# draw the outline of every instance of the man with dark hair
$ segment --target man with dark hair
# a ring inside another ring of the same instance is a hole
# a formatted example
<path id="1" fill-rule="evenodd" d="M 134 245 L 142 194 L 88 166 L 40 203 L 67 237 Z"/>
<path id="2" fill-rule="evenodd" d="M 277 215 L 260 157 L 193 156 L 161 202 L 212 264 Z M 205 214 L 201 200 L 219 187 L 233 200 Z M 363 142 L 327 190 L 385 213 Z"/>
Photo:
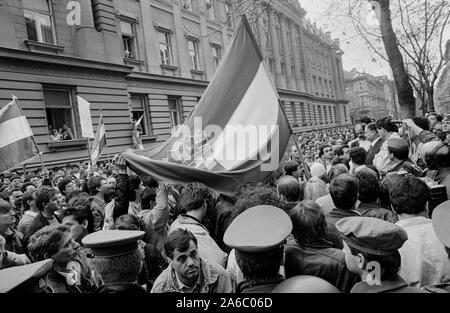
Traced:
<path id="1" fill-rule="evenodd" d="M 92 198 L 91 204 L 91 208 L 94 218 L 94 230 L 97 231 L 102 229 L 104 223 L 105 217 L 105 209 L 107 204 L 112 200 L 114 187 L 106 185 L 106 181 L 102 176 L 97 176 L 89 179 L 87 185 L 89 194 Z"/>
<path id="2" fill-rule="evenodd" d="M 11 252 L 20 254 L 24 252 L 24 250 L 21 242 L 22 238 L 22 234 L 17 231 L 11 227 L 12 214 L 12 208 L 11 204 L 1 199 L 0 200 L 0 234 L 5 240 L 5 245 L 4 249 Z M 19 265 L 17 264 L 11 264 L 14 265 Z"/>
<path id="3" fill-rule="evenodd" d="M 336 247 L 342 249 L 342 240 L 339 239 L 339 235 L 336 229 L 335 225 L 341 218 L 359 216 L 361 215 L 356 210 L 356 206 L 359 189 L 358 181 L 355 176 L 348 174 L 342 174 L 335 178 L 330 184 L 329 191 L 335 207 L 326 217 L 328 225 L 329 234 L 330 234 L 329 240 L 332 240 Z"/>
<path id="4" fill-rule="evenodd" d="M 224 237 L 224 241 L 229 247 L 234 249 L 237 263 L 242 273 L 244 281 L 239 282 L 237 288 L 237 293 L 269 293 L 285 279 L 279 273 L 283 258 L 283 245 L 286 239 L 292 230 L 292 223 L 289 217 L 284 211 L 279 208 L 267 205 L 252 207 L 241 214 L 233 221 L 226 231 Z M 268 232 L 268 229 L 276 229 L 276 231 Z"/>
<path id="5" fill-rule="evenodd" d="M 350 147 L 347 145 L 338 145 L 334 151 L 334 153 L 336 157 L 340 157 L 348 161 L 350 160 L 349 151 L 350 151 Z M 334 159 L 333 162 L 334 164 Z"/>
<path id="6" fill-rule="evenodd" d="M 350 150 L 350 174 L 354 174 L 355 173 L 359 170 L 366 167 L 365 165 L 366 161 L 366 156 L 367 154 L 365 149 L 361 147 L 355 147 Z"/>
<path id="7" fill-rule="evenodd" d="M 297 172 L 299 165 L 296 161 L 287 161 L 284 167 L 285 175 L 294 176 L 295 173 Z"/>
<path id="8" fill-rule="evenodd" d="M 213 261 L 224 267 L 226 266 L 227 254 L 223 251 L 220 248 L 211 236 L 209 231 L 202 223 L 208 209 L 208 205 L 211 201 L 211 196 L 207 187 L 201 184 L 195 183 L 191 183 L 184 187 L 178 203 L 180 208 L 184 209 L 186 213 L 179 215 L 169 228 L 169 234 L 175 230 L 180 228 L 189 230 L 191 232 L 196 236 L 198 243 L 198 250 L 201 257 L 208 260 Z"/>
<path id="9" fill-rule="evenodd" d="M 18 224 L 18 231 L 24 235 L 27 231 L 32 222 L 37 215 L 39 211 L 36 206 L 35 200 L 36 196 L 36 190 L 28 194 L 27 192 L 26 192 L 23 197 L 23 202 L 25 211 L 23 215 Z"/>
<path id="10" fill-rule="evenodd" d="M 326 239 L 327 223 L 324 214 L 318 204 L 311 201 L 306 200 L 297 205 L 290 213 L 290 217 L 293 225 L 293 230 L 292 232 L 294 239 L 290 239 L 285 246 L 285 265 L 286 279 L 298 275 L 307 275 L 319 277 L 327 281 L 337 287 L 342 293 L 347 293 L 360 278 L 346 269 L 345 256 L 342 250 L 334 248 L 331 242 Z"/>
<path id="11" fill-rule="evenodd" d="M 61 214 L 62 224 L 69 227 L 73 240 L 80 243 L 83 238 L 94 231 L 93 223 L 94 219 L 91 210 L 86 208 L 80 207 L 68 207 L 67 209 L 63 210 Z"/>
<path id="12" fill-rule="evenodd" d="M 78 190 L 78 187 L 74 179 L 70 177 L 64 177 L 58 184 L 58 188 L 61 193 L 65 196 L 66 196 L 71 193 Z"/>
<path id="13" fill-rule="evenodd" d="M 198 250 L 198 244 L 196 236 L 189 231 L 185 229 L 178 228 L 169 234 L 165 247 L 165 254 L 171 261 L 169 265 L 158 277 L 153 284 L 152 293 L 165 293 L 169 292 L 194 293 L 233 293 L 234 289 L 231 277 L 229 273 L 217 264 L 201 257 Z"/>
<path id="14" fill-rule="evenodd" d="M 59 208 L 57 202 L 57 191 L 54 187 L 42 186 L 37 190 L 36 195 L 35 203 L 37 208 L 39 212 L 34 219 L 30 225 L 27 231 L 24 235 L 24 243 L 27 244 L 31 236 L 40 229 L 46 226 L 51 225 L 59 225 L 61 220 L 54 214 Z"/>
<path id="15" fill-rule="evenodd" d="M 360 276 L 361 282 L 356 284 L 352 289 L 350 293 L 422 293 L 421 289 L 409 287 L 398 273 L 401 263 L 399 250 L 408 238 L 407 233 L 400 227 L 388 222 L 379 219 L 368 217 L 352 217 L 340 220 L 336 225 L 339 232 L 343 235 L 344 241 L 344 251 L 347 268 L 354 273 Z"/>
<path id="16" fill-rule="evenodd" d="M 355 175 L 358 180 L 359 186 L 359 194 L 358 199 L 360 202 L 357 209 L 361 216 L 372 217 L 381 219 L 395 224 L 398 220 L 396 214 L 389 210 L 385 209 L 380 205 L 377 202 L 379 196 L 380 190 L 377 174 L 372 170 L 368 168 L 364 168 L 357 172 Z"/>
<path id="17" fill-rule="evenodd" d="M 438 114 L 435 112 L 433 112 L 428 115 L 429 125 L 429 129 L 431 130 L 435 129 L 434 128 L 438 123 Z M 441 120 L 442 122 L 442 119 Z"/>
<path id="18" fill-rule="evenodd" d="M 398 134 L 398 127 L 394 124 L 390 118 L 384 118 L 376 121 L 376 127 L 378 131 L 380 138 L 384 141 L 380 149 L 380 152 L 375 155 L 374 159 L 373 164 L 381 174 L 383 172 L 385 173 L 387 172 L 387 168 L 390 162 L 387 141 L 394 138 L 401 138 Z"/>
<path id="19" fill-rule="evenodd" d="M 367 152 L 366 161 L 366 165 L 373 165 L 373 161 L 376 154 L 378 154 L 384 141 L 379 135 L 375 123 L 371 123 L 366 126 L 365 130 L 365 134 L 368 141 L 370 141 L 370 147 L 368 151 Z"/>
<path id="20" fill-rule="evenodd" d="M 319 157 L 316 161 L 316 163 L 318 163 L 322 164 L 325 168 L 327 172 L 331 169 L 332 165 L 333 155 L 333 150 L 331 146 L 329 145 L 321 145 L 319 151 Z"/>
<path id="21" fill-rule="evenodd" d="M 450 263 L 445 250 L 434 232 L 431 219 L 428 218 L 428 202 L 430 199 L 430 191 L 426 183 L 419 179 L 408 174 L 389 190 L 391 198 L 391 205 L 398 216 L 400 221 L 395 224 L 405 229 L 408 235 L 408 239 L 403 247 L 399 250 L 401 255 L 401 261 L 400 276 L 407 281 L 410 286 L 420 287 L 438 284 L 445 276 L 450 268 Z"/>
<path id="22" fill-rule="evenodd" d="M 277 182 L 277 190 L 281 197 L 281 199 L 285 201 L 286 209 L 287 213 L 300 202 L 303 198 L 303 191 L 298 180 L 291 176 L 286 175 L 281 177 Z"/>
<path id="23" fill-rule="evenodd" d="M 365 134 L 365 130 L 366 124 L 362 123 L 356 125 L 354 130 L 357 137 L 355 140 L 349 143 L 351 149 L 352 148 L 359 147 L 364 148 L 365 151 L 368 151 L 370 147 L 370 141 L 367 140 Z"/>

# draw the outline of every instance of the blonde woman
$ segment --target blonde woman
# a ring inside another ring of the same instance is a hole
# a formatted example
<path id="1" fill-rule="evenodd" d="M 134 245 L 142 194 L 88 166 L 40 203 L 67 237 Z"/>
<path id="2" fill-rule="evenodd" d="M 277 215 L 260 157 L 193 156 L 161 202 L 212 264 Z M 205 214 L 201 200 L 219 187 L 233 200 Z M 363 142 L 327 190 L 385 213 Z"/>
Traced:
<path id="1" fill-rule="evenodd" d="M 328 194 L 328 192 L 326 184 L 320 179 L 316 177 L 312 177 L 306 184 L 304 194 L 304 200 L 310 200 L 315 201 L 319 198 L 324 196 Z"/>

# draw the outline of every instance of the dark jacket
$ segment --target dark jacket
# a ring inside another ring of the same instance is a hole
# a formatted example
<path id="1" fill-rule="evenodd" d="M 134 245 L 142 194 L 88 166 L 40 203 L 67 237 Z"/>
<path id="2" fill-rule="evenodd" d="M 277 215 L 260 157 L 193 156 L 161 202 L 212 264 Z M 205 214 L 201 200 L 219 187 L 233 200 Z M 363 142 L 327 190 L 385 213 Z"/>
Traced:
<path id="1" fill-rule="evenodd" d="M 18 254 L 22 254 L 24 251 L 23 246 L 21 242 L 23 235 L 12 228 L 10 226 L 5 233 L 0 233 L 0 235 L 4 237 L 5 241 L 5 249 L 6 251 L 10 251 Z"/>
<path id="2" fill-rule="evenodd" d="M 143 285 L 146 284 L 147 286 L 147 290 L 150 291 L 156 278 L 168 267 L 168 263 L 166 259 L 162 256 L 160 252 L 154 245 L 150 244 L 146 244 L 144 248 L 144 256 L 145 254 L 143 268 L 140 275 L 139 279 L 139 283 Z"/>
<path id="3" fill-rule="evenodd" d="M 337 222 L 343 218 L 349 217 L 360 216 L 360 214 L 355 211 L 351 210 L 346 210 L 335 208 L 326 216 L 327 224 L 327 240 L 332 242 L 335 248 L 341 249 L 343 248 L 343 244 L 341 235 L 337 229 L 335 225 Z"/>
<path id="4" fill-rule="evenodd" d="M 409 287 L 405 281 L 399 276 L 394 280 L 390 281 L 382 280 L 380 285 L 375 285 L 371 286 L 366 282 L 362 282 L 358 283 L 352 288 L 351 293 L 427 293 L 429 292 L 419 289 L 420 288 Z"/>
<path id="5" fill-rule="evenodd" d="M 366 160 L 365 164 L 368 165 L 373 165 L 373 162 L 375 155 L 379 153 L 382 145 L 384 142 L 385 141 L 380 138 L 375 144 L 376 145 L 371 146 L 369 150 L 367 152 Z"/>
<path id="6" fill-rule="evenodd" d="M 361 215 L 361 216 L 377 218 L 386 221 L 393 223 L 397 223 L 398 219 L 397 215 L 393 212 L 384 208 L 377 203 L 360 203 L 360 204 L 357 209 L 357 210 Z"/>
<path id="7" fill-rule="evenodd" d="M 129 179 L 128 175 L 120 174 L 117 179 L 116 185 L 115 196 L 115 204 L 113 217 L 114 221 L 122 215 L 128 214 L 129 200 L 130 188 Z"/>
<path id="8" fill-rule="evenodd" d="M 344 293 L 348 293 L 356 282 L 360 281 L 359 277 L 348 270 L 346 266 L 345 255 L 342 250 L 334 248 L 332 243 L 324 240 L 320 242 L 313 244 L 300 245 L 296 240 L 290 240 L 285 246 L 285 268 L 286 278 L 302 275 L 307 275 L 319 277 L 327 281 Z"/>
<path id="9" fill-rule="evenodd" d="M 24 234 L 23 243 L 23 244 L 25 248 L 28 244 L 30 237 L 39 230 L 45 227 L 46 226 L 50 225 L 46 217 L 44 216 L 43 216 L 42 212 L 39 212 L 30 225 L 25 235 Z M 56 216 L 54 217 L 59 221 L 57 222 L 61 222 Z"/>
<path id="10" fill-rule="evenodd" d="M 230 253 L 231 249 L 223 243 L 223 237 L 228 227 L 233 220 L 232 216 L 234 211 L 234 201 L 233 199 L 223 195 L 220 195 L 215 205 L 216 215 L 215 229 L 214 236 L 217 243 L 221 249 L 227 253 Z"/>
<path id="11" fill-rule="evenodd" d="M 278 276 L 272 278 L 272 279 L 262 281 L 254 282 L 249 282 L 245 280 L 238 284 L 236 291 L 236 293 L 271 293 L 273 289 L 283 282 L 284 278 L 280 275 L 276 275 Z"/>

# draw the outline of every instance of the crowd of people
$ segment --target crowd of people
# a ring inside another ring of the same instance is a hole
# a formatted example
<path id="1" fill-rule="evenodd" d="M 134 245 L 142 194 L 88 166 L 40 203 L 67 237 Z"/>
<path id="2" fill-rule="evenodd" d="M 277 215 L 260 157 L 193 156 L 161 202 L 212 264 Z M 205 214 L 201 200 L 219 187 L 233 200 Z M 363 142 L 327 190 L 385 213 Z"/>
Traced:
<path id="1" fill-rule="evenodd" d="M 57 142 L 62 141 L 71 140 L 75 139 L 71 129 L 65 124 L 63 124 L 62 128 L 57 129 L 52 127 L 54 126 L 50 125 L 49 128 L 49 137 L 51 142 Z"/>
<path id="2" fill-rule="evenodd" d="M 417 293 L 450 291 L 450 200 L 450 151 L 446 135 L 439 133 L 439 123 L 433 123 L 435 114 L 427 118 L 418 117 L 398 123 L 387 118 L 376 121 L 363 118 L 352 128 L 338 128 L 304 133 L 297 137 L 298 145 L 292 146 L 278 168 L 265 182 L 243 182 L 234 194 L 220 194 L 201 184 L 193 182 L 185 185 L 170 185 L 133 173 L 122 156 L 118 155 L 113 162 L 102 163 L 94 167 L 82 164 L 25 173 L 9 172 L 0 175 L 0 291 L 23 292 L 90 293 L 125 292 L 146 293 L 200 293 L 339 292 L 343 293 L 380 292 Z M 21 281 L 7 279 L 19 272 L 25 277 Z"/>

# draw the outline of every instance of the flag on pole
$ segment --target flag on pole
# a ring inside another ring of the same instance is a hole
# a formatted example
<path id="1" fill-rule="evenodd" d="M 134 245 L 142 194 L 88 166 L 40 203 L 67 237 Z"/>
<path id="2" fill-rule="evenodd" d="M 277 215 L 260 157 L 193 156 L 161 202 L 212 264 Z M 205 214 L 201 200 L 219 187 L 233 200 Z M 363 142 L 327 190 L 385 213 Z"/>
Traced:
<path id="1" fill-rule="evenodd" d="M 13 95 L 13 100 L 1 109 L 0 110 L 0 173 L 15 166 L 22 162 L 34 157 L 39 153 L 35 145 L 31 128 L 17 103 L 17 98 Z"/>
<path id="2" fill-rule="evenodd" d="M 183 125 L 174 129 L 170 138 L 158 148 L 123 153 L 132 171 L 151 176 L 160 181 L 171 183 L 179 183 L 200 182 L 217 191 L 226 194 L 232 193 L 241 185 L 248 182 L 261 182 L 277 169 L 290 138 L 290 126 L 279 104 L 279 96 L 247 20 L 244 15 L 239 25 L 236 29 L 230 45 L 219 67 L 196 107 Z"/>
<path id="3" fill-rule="evenodd" d="M 90 103 L 81 97 L 77 95 L 78 108 L 80 119 L 80 123 L 82 135 L 82 137 L 87 138 L 94 138 L 93 128 L 92 123 L 90 108 Z"/>
<path id="4" fill-rule="evenodd" d="M 144 116 L 143 114 L 140 119 L 135 123 L 133 130 L 133 140 L 134 148 L 138 150 L 144 150 L 143 144 L 139 134 L 139 127 Z"/>
<path id="5" fill-rule="evenodd" d="M 106 139 L 106 130 L 105 125 L 103 121 L 103 115 L 101 115 L 99 121 L 94 141 L 91 152 L 91 158 L 92 166 L 96 164 L 100 156 L 102 151 L 107 144 Z"/>

